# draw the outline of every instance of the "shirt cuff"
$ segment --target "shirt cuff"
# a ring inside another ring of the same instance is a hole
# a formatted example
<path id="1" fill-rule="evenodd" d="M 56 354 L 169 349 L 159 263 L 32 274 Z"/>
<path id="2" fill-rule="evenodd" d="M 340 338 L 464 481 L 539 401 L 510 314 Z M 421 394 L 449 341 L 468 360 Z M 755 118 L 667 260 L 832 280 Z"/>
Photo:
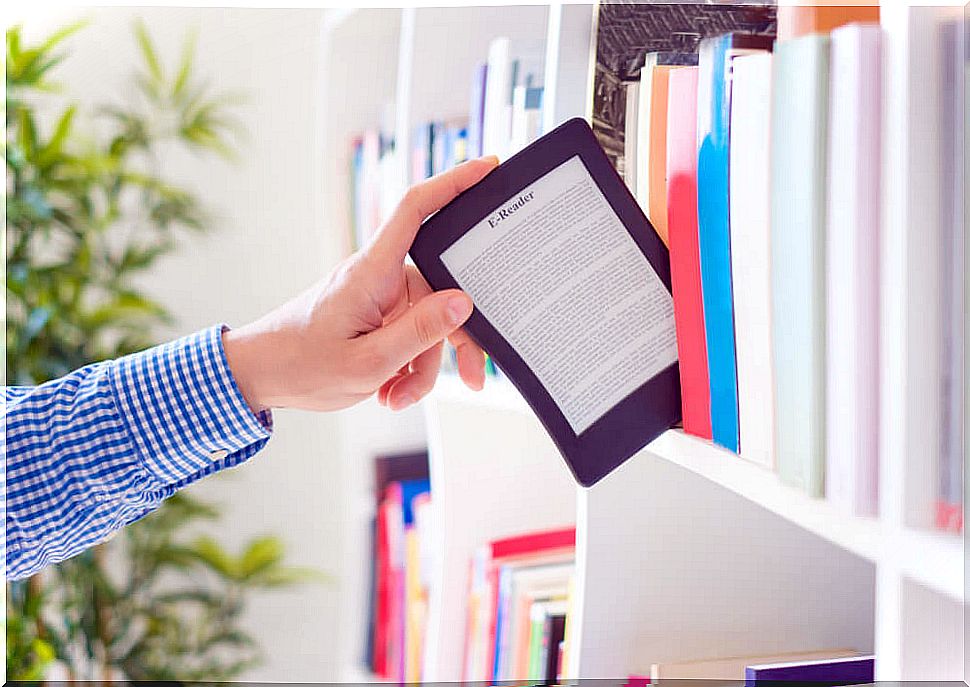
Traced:
<path id="1" fill-rule="evenodd" d="M 212 472 L 241 463 L 263 447 L 272 433 L 272 415 L 268 410 L 254 415 L 241 394 L 230 371 L 223 346 L 222 333 L 227 327 L 219 325 L 160 346 L 116 360 L 108 371 L 121 413 L 150 474 L 163 486 L 182 486 Z"/>

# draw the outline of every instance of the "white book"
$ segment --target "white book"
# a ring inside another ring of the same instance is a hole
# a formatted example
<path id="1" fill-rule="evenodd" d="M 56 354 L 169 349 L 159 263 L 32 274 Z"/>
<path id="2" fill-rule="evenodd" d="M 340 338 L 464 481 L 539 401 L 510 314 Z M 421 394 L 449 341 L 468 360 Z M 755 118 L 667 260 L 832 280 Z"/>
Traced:
<path id="1" fill-rule="evenodd" d="M 640 72 L 640 80 L 638 90 L 637 121 L 638 136 L 637 145 L 637 155 L 635 165 L 636 184 L 632 187 L 638 203 L 646 214 L 649 208 L 649 193 L 650 131 L 651 103 L 653 86 L 652 81 L 653 73 L 658 57 L 656 53 L 648 53 L 646 57 L 646 61 Z"/>
<path id="2" fill-rule="evenodd" d="M 881 413 L 881 466 L 885 468 L 886 499 L 881 499 L 880 517 L 901 518 L 913 527 L 932 527 L 939 480 L 938 456 L 943 422 L 941 258 L 942 232 L 940 206 L 943 161 L 940 126 L 944 96 L 940 43 L 943 23 L 961 17 L 962 6 L 917 6 L 887 2 L 880 5 L 880 23 L 883 29 L 883 180 L 880 236 L 882 260 L 880 267 L 882 396 Z"/>
<path id="3" fill-rule="evenodd" d="M 739 414 L 740 456 L 773 469 L 773 398 L 771 353 L 770 194 L 769 158 L 772 53 L 758 53 L 736 57 L 733 61 L 733 86 L 731 119 L 730 178 L 738 182 L 732 184 L 730 198 L 731 254 Z"/>
<path id="4" fill-rule="evenodd" d="M 503 159 L 507 156 L 511 131 L 511 115 L 510 94 L 512 90 L 512 63 L 510 55 L 510 38 L 500 36 L 491 42 L 488 53 L 483 128 L 483 154 L 494 154 Z"/>
<path id="5" fill-rule="evenodd" d="M 638 114 L 640 95 L 639 91 L 640 85 L 639 81 L 626 82 L 626 102 L 624 144 L 624 179 L 629 189 L 635 191 L 637 187 L 638 147 L 638 133 L 640 125 Z"/>
<path id="6" fill-rule="evenodd" d="M 878 24 L 849 24 L 831 32 L 826 249 L 827 280 L 826 289 L 826 439 L 825 492 L 828 499 L 859 515 L 875 515 L 877 510 L 879 390 L 879 267 L 881 83 L 881 30 Z"/>

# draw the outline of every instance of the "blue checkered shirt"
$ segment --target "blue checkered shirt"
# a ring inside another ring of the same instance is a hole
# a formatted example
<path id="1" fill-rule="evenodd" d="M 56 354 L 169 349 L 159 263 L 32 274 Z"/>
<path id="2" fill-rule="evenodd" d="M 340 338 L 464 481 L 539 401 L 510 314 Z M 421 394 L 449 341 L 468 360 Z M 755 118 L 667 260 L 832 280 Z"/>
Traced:
<path id="1" fill-rule="evenodd" d="M 48 564 L 64 560 L 99 542 L 118 529 L 149 513 L 177 490 L 205 476 L 242 463 L 264 446 L 273 430 L 270 412 L 253 414 L 237 388 L 226 361 L 221 334 L 224 328 L 220 325 L 137 354 L 84 367 L 64 377 L 35 387 L 5 387 L 4 396 L 6 483 L 6 578 L 25 578 Z"/>

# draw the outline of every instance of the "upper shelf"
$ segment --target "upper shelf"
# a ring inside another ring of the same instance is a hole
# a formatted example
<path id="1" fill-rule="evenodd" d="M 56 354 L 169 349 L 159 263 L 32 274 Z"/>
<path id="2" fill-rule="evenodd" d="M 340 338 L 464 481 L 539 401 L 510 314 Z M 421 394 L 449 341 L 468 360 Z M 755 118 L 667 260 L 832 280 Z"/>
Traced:
<path id="1" fill-rule="evenodd" d="M 877 518 L 853 516 L 825 499 L 814 498 L 781 482 L 776 474 L 714 445 L 678 430 L 670 430 L 640 451 L 668 461 L 697 474 L 791 522 L 867 560 L 889 563 L 906 577 L 938 592 L 958 600 L 963 598 L 963 537 L 947 533 L 909 528 L 895 528 Z M 489 378 L 482 392 L 471 392 L 455 377 L 442 376 L 432 393 L 437 402 L 465 404 L 487 409 L 531 414 L 530 408 L 515 388 L 506 380 Z"/>

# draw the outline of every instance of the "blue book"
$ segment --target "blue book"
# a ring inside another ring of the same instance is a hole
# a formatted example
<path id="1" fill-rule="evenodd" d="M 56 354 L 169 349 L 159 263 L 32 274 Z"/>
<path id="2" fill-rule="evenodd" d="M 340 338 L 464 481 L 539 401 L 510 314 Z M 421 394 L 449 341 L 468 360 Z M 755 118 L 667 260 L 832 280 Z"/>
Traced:
<path id="1" fill-rule="evenodd" d="M 834 687 L 838 685 L 847 685 L 871 683 L 874 679 L 874 655 L 852 657 L 747 666 L 745 670 L 745 687 L 753 687 L 786 683 L 792 685 L 799 683 L 810 683 L 814 687 Z"/>
<path id="2" fill-rule="evenodd" d="M 418 479 L 401 481 L 402 503 L 402 520 L 405 527 L 412 525 L 414 521 L 413 501 L 418 495 L 430 492 L 430 481 L 427 479 Z"/>
<path id="3" fill-rule="evenodd" d="M 697 122 L 698 166 L 698 223 L 702 292 L 710 385 L 712 434 L 714 442 L 735 452 L 739 450 L 739 423 L 730 244 L 729 207 L 729 160 L 731 85 L 730 74 L 731 59 L 740 54 L 771 50 L 772 37 L 743 34 L 726 34 L 702 40 L 699 53 L 699 68 Z"/>
<path id="4" fill-rule="evenodd" d="M 467 159 L 473 159 L 481 156 L 483 148 L 483 136 L 485 105 L 485 94 L 487 79 L 487 63 L 483 62 L 476 65 L 472 78 L 471 97 L 469 111 L 469 120 L 467 136 Z"/>

